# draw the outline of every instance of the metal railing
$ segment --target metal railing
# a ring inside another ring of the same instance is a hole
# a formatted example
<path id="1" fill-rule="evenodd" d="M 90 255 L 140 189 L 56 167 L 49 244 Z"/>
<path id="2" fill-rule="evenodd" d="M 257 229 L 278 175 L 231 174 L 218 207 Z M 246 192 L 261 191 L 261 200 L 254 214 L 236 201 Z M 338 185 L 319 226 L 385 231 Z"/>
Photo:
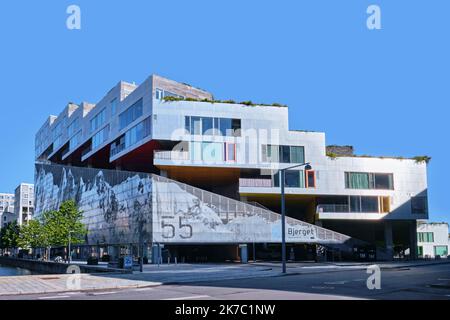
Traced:
<path id="1" fill-rule="evenodd" d="M 270 179 L 264 179 L 244 178 L 240 178 L 239 181 L 239 187 L 266 187 L 270 188 L 273 187 L 272 180 Z"/>
<path id="2" fill-rule="evenodd" d="M 317 213 L 345 213 L 350 212 L 350 207 L 349 205 L 341 204 L 323 204 L 317 206 Z"/>
<path id="3" fill-rule="evenodd" d="M 185 151 L 169 151 L 155 150 L 154 153 L 154 159 L 159 160 L 190 160 L 189 152 Z"/>
<path id="4" fill-rule="evenodd" d="M 92 151 L 92 146 L 90 146 L 82 150 L 81 157 L 83 157 L 88 154 L 88 153 Z"/>
<path id="5" fill-rule="evenodd" d="M 218 214 L 221 220 L 226 223 L 238 218 L 247 218 L 257 215 L 264 218 L 267 222 L 281 222 L 281 215 L 270 210 L 226 197 L 164 177 L 156 175 L 152 175 L 153 179 L 157 182 L 172 183 L 176 184 L 180 189 L 196 197 L 205 205 L 209 207 Z M 307 227 L 315 229 L 317 237 L 316 243 L 343 243 L 348 241 L 353 238 L 346 235 L 317 226 L 306 222 L 289 217 L 286 217 L 286 223 L 293 226 L 295 225 Z M 199 203 L 195 208 L 191 208 L 193 213 L 197 210 L 201 210 Z"/>
<path id="6" fill-rule="evenodd" d="M 125 143 L 121 143 L 123 144 L 116 145 L 112 145 L 110 151 L 110 156 L 112 157 L 116 155 L 124 150 L 125 150 Z"/>

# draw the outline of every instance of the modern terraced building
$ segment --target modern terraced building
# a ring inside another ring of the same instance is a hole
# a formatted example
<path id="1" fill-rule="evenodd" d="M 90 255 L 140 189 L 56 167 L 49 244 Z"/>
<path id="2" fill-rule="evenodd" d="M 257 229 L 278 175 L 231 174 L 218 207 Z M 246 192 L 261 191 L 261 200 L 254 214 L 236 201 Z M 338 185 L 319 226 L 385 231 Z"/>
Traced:
<path id="1" fill-rule="evenodd" d="M 288 107 L 281 105 L 257 105 L 250 102 L 216 101 L 211 93 L 188 85 L 153 75 L 139 85 L 120 82 L 97 103 L 68 104 L 58 116 L 50 116 L 36 135 L 36 215 L 56 207 L 65 199 L 74 198 L 84 212 L 89 231 L 86 243 L 116 257 L 127 250 L 137 250 L 143 243 L 153 258 L 160 255 L 156 245 L 172 256 L 196 261 L 234 257 L 239 248 L 254 247 L 257 257 L 265 257 L 278 252 L 281 238 L 280 205 L 280 169 L 308 162 L 312 169 L 305 171 L 303 166 L 286 171 L 285 180 L 288 249 L 293 259 L 311 259 L 321 246 L 330 247 L 360 240 L 375 246 L 388 258 L 401 251 L 416 255 L 416 219 L 427 219 L 427 173 L 424 159 L 405 159 L 355 156 L 351 147 L 326 147 L 325 133 L 288 130 Z"/>

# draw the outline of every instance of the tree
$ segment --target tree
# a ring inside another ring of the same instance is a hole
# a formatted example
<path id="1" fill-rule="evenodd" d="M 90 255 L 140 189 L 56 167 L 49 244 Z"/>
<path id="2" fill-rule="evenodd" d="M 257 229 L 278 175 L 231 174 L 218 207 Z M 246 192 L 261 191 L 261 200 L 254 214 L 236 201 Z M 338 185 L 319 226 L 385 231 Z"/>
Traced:
<path id="1" fill-rule="evenodd" d="M 38 220 L 30 220 L 27 224 L 22 226 L 20 230 L 20 234 L 18 239 L 18 243 L 19 247 L 24 248 L 30 248 L 34 249 L 40 247 L 48 247 L 48 239 L 46 234 L 44 231 L 44 227 L 42 223 Z"/>
<path id="2" fill-rule="evenodd" d="M 0 243 L 1 241 L 1 248 L 4 249 L 13 248 L 13 249 L 18 247 L 18 242 L 20 231 L 20 227 L 15 220 L 14 222 L 8 223 L 6 227 L 2 228 L 0 236 L 1 236 Z"/>
<path id="3" fill-rule="evenodd" d="M 84 243 L 87 232 L 87 229 L 81 221 L 83 217 L 83 212 L 78 210 L 76 203 L 72 200 L 69 200 L 62 203 L 58 211 L 49 211 L 44 213 L 42 219 L 43 231 L 46 236 L 48 246 L 68 246 L 69 240 L 71 244 L 80 244 Z"/>

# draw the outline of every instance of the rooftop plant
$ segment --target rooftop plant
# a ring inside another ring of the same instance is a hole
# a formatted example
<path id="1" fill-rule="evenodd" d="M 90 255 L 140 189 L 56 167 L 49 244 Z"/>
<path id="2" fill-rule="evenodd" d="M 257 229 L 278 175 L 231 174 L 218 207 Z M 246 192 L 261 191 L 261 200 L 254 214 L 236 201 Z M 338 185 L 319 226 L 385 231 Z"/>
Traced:
<path id="1" fill-rule="evenodd" d="M 416 163 L 421 163 L 425 162 L 427 164 L 430 162 L 431 158 L 432 157 L 427 156 L 423 155 L 425 156 L 416 156 L 412 158 L 412 159 L 416 161 Z"/>
<path id="2" fill-rule="evenodd" d="M 264 106 L 283 107 L 287 107 L 287 105 L 279 104 L 280 103 L 266 104 L 254 103 L 251 101 L 244 101 L 237 103 L 236 101 L 232 100 L 211 100 L 205 99 L 185 98 L 179 97 L 167 96 L 162 99 L 165 101 L 171 102 L 176 101 L 187 101 L 200 102 L 215 103 L 236 104 L 240 104 L 248 106 Z"/>

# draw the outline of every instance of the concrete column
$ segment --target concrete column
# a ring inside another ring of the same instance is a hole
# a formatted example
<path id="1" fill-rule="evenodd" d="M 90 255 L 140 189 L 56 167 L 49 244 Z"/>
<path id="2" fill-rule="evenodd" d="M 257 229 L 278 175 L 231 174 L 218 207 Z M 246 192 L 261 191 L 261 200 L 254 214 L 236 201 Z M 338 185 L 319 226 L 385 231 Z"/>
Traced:
<path id="1" fill-rule="evenodd" d="M 248 263 L 248 248 L 247 244 L 241 244 L 240 246 L 239 244 L 240 251 L 240 255 L 241 263 L 246 264 Z"/>
<path id="2" fill-rule="evenodd" d="M 392 260 L 393 260 L 393 256 L 394 252 L 393 247 L 393 241 L 392 222 L 390 221 L 386 221 L 385 224 L 385 228 L 384 232 L 385 238 L 385 242 L 387 255 L 387 259 Z"/>
<path id="3" fill-rule="evenodd" d="M 418 258 L 417 245 L 417 222 L 416 220 L 412 220 L 410 223 L 409 227 L 410 241 L 410 259 L 414 259 L 414 260 Z"/>
<path id="4" fill-rule="evenodd" d="M 152 264 L 157 264 L 161 262 L 160 260 L 162 255 L 161 254 L 161 247 L 156 244 L 153 244 L 152 247 L 152 251 L 151 258 Z"/>

